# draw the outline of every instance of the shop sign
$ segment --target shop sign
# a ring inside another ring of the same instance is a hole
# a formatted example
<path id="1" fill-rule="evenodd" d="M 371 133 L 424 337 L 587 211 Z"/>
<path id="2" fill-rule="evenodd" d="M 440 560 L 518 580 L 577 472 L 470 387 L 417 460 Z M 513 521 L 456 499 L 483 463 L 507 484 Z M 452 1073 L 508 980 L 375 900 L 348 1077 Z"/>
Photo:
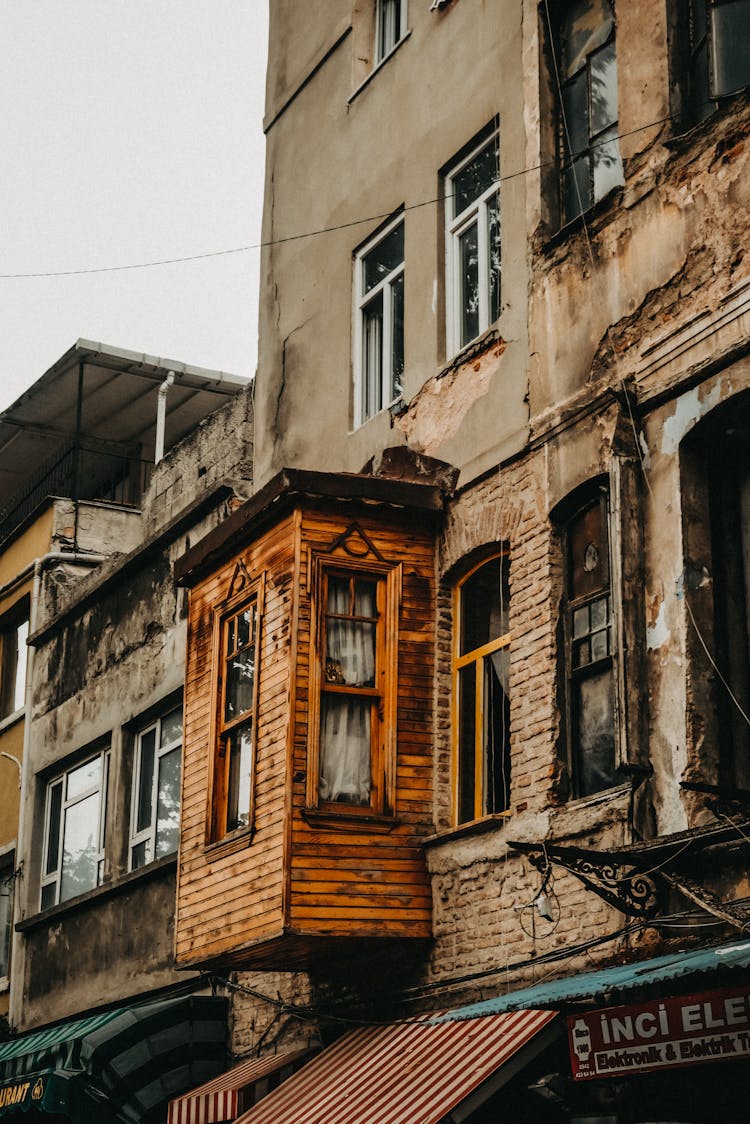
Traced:
<path id="1" fill-rule="evenodd" d="M 573 1078 L 580 1080 L 679 1067 L 699 1063 L 750 1057 L 750 987 L 737 988 L 664 999 L 638 1005 L 616 1007 L 570 1016 L 567 1021 Z"/>
<path id="2" fill-rule="evenodd" d="M 44 1080 L 40 1077 L 35 1080 L 28 1079 L 0 1087 L 0 1111 L 8 1108 L 25 1107 L 42 1099 L 44 1094 Z"/>

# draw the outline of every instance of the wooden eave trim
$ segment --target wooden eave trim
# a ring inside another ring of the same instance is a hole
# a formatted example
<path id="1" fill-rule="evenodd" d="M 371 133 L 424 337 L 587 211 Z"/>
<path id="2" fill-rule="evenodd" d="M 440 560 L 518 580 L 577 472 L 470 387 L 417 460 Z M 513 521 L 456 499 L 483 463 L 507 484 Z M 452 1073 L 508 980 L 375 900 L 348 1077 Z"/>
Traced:
<path id="1" fill-rule="evenodd" d="M 174 563 L 174 574 L 177 585 L 192 586 L 208 571 L 215 567 L 230 553 L 236 553 L 239 539 L 245 542 L 258 535 L 270 520 L 276 520 L 290 508 L 308 501 L 322 500 L 360 502 L 405 510 L 435 519 L 442 515 L 444 508 L 443 493 L 439 487 L 353 473 L 327 473 L 298 469 L 283 469 L 257 493 Z"/>
<path id="2" fill-rule="evenodd" d="M 124 556 L 120 563 L 103 575 L 100 581 L 90 588 L 45 626 L 29 637 L 29 644 L 36 647 L 60 630 L 71 619 L 79 616 L 112 585 L 120 585 L 131 572 L 139 570 L 152 557 L 191 526 L 206 512 L 217 506 L 223 500 L 234 494 L 233 487 L 227 483 L 221 483 L 185 509 L 151 537 Z"/>

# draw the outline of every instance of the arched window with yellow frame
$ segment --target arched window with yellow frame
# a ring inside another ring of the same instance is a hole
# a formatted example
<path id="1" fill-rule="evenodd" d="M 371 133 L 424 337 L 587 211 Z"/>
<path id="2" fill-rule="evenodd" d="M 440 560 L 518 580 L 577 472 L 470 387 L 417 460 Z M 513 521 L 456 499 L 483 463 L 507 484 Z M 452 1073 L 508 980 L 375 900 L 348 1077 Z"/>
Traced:
<path id="1" fill-rule="evenodd" d="M 483 561 L 468 572 L 456 586 L 454 607 L 453 698 L 454 807 L 456 824 L 460 824 L 508 811 L 511 785 L 509 672 L 511 636 L 509 622 L 509 555 L 506 549 Z"/>

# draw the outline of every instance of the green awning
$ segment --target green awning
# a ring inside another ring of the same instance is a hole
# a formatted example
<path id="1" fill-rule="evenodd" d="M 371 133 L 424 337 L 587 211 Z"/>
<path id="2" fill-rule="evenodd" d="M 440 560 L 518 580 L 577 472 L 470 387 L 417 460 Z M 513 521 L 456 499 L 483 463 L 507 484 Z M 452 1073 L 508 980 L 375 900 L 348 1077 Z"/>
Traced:
<path id="1" fill-rule="evenodd" d="M 196 1085 L 215 1076 L 224 1068 L 226 1057 L 227 1000 L 209 996 L 185 996 L 113 1010 L 53 1027 L 0 1044 L 0 1116 L 33 1110 L 67 1115 L 78 1124 L 98 1124 L 119 1121 L 129 1124 L 148 1124 L 165 1119 L 168 1101 Z"/>

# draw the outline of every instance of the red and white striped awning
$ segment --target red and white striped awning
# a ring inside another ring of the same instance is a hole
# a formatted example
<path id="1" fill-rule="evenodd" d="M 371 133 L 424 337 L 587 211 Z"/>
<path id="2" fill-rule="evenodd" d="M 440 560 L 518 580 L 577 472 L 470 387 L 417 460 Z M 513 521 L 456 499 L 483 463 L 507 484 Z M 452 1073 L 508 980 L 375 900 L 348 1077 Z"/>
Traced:
<path id="1" fill-rule="evenodd" d="M 194 1089 L 189 1093 L 171 1101 L 168 1112 L 168 1124 L 222 1124 L 227 1121 L 233 1121 L 242 1110 L 242 1093 L 247 1088 L 287 1067 L 291 1067 L 313 1053 L 309 1048 L 252 1059 L 241 1063 L 218 1077 Z"/>
<path id="2" fill-rule="evenodd" d="M 553 1010 L 525 1010 L 492 1016 L 433 1024 L 422 1022 L 363 1028 L 347 1034 L 300 1069 L 298 1073 L 237 1119 L 236 1124 L 353 1124 L 436 1124 L 506 1063 L 557 1016 Z"/>

